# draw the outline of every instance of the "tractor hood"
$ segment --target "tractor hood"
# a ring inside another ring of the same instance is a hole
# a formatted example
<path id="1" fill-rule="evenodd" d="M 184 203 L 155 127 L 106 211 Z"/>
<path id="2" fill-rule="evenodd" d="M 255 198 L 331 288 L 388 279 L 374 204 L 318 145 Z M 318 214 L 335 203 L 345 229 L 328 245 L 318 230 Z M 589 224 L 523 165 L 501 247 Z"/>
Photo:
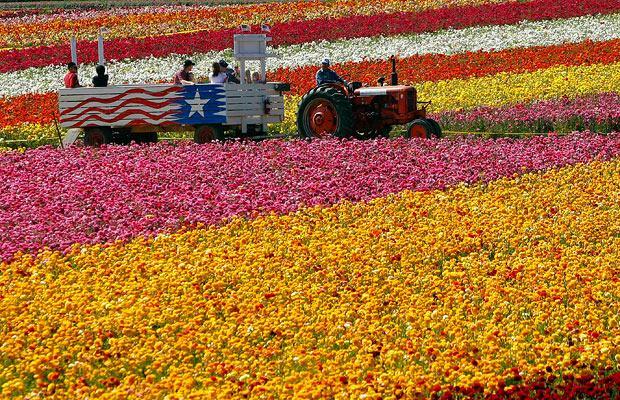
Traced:
<path id="1" fill-rule="evenodd" d="M 396 86 L 387 86 L 379 87 L 381 86 L 373 87 L 363 87 L 355 90 L 355 95 L 362 97 L 368 97 L 386 95 L 389 93 L 405 92 L 414 89 L 410 86 L 398 85 Z"/>

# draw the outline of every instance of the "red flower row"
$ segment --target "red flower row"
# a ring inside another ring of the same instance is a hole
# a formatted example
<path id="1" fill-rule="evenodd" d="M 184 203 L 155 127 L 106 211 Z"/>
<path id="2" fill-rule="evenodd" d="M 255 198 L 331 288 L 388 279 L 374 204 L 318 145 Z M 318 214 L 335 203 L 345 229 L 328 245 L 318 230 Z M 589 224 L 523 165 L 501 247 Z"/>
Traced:
<path id="1" fill-rule="evenodd" d="M 573 66 L 582 65 L 620 63 L 620 39 L 601 42 L 586 41 L 581 43 L 539 47 L 511 49 L 494 52 L 471 52 L 452 55 L 432 54 L 415 56 L 398 60 L 399 79 L 402 83 L 413 84 L 420 82 L 487 76 L 502 72 L 521 73 L 544 69 L 559 65 Z M 391 71 L 388 62 L 365 61 L 357 63 L 353 62 L 334 66 L 336 71 L 346 73 L 351 79 L 374 85 L 379 76 L 389 77 Z M 294 69 L 281 69 L 269 75 L 269 79 L 275 81 L 287 81 L 292 83 L 292 94 L 303 94 L 314 86 L 315 65 Z"/>
<path id="2" fill-rule="evenodd" d="M 512 24 L 524 20 L 540 20 L 571 17 L 601 13 L 609 13 L 620 10 L 620 0 L 565 0 L 561 2 L 554 0 L 534 0 L 526 2 L 515 2 L 446 8 L 430 10 L 417 13 L 398 13 L 392 14 L 364 15 L 335 19 L 323 19 L 311 21 L 299 21 L 277 24 L 271 29 L 275 45 L 294 44 L 320 40 L 333 40 L 346 38 L 426 32 L 449 28 L 462 28 L 470 26 Z M 140 58 L 151 56 L 161 57 L 171 54 L 188 54 L 231 48 L 234 29 L 216 30 L 145 38 L 129 38 L 109 40 L 106 45 L 106 59 Z M 61 64 L 70 59 L 70 50 L 68 45 L 57 45 L 4 51 L 0 52 L 0 73 L 55 64 Z M 80 62 L 95 62 L 97 58 L 97 44 L 93 42 L 79 42 L 78 47 Z"/>
<path id="3" fill-rule="evenodd" d="M 56 93 L 47 93 L 45 94 L 30 94 L 9 98 L 0 98 L 0 127 L 14 126 L 27 123 L 51 124 L 54 120 L 54 116 L 58 111 L 58 97 Z"/>
<path id="4" fill-rule="evenodd" d="M 586 374 L 578 377 L 571 374 L 563 374 L 561 380 L 554 376 L 543 373 L 528 383 L 523 382 L 521 376 L 517 373 L 509 379 L 511 386 L 504 381 L 498 384 L 497 392 L 486 396 L 487 399 L 495 400 L 506 399 L 545 399 L 554 400 L 580 398 L 607 399 L 615 398 L 615 394 L 620 390 L 620 372 L 611 373 L 610 368 L 608 371 L 602 370 L 598 377 L 591 374 Z M 482 396 L 484 389 L 481 383 L 468 388 L 454 387 L 432 395 L 432 399 L 475 398 Z"/>
<path id="5" fill-rule="evenodd" d="M 562 65 L 572 66 L 576 65 L 605 64 L 620 62 L 620 39 L 603 42 L 586 42 L 553 46 L 503 50 L 498 52 L 481 52 L 450 55 L 432 54 L 409 57 L 398 61 L 399 76 L 402 83 L 414 84 L 418 82 L 485 76 L 505 72 L 522 73 Z M 44 124 L 51 123 L 57 108 L 57 95 L 54 93 L 25 95 L 7 99 L 0 99 L 0 127 L 16 125 L 27 122 Z M 389 76 L 389 66 L 387 62 L 365 61 L 358 63 L 348 63 L 335 66 L 336 71 L 346 71 L 351 79 L 373 84 L 380 75 Z M 270 74 L 270 80 L 291 82 L 292 86 L 292 94 L 302 94 L 313 87 L 316 67 L 309 66 L 295 69 L 281 69 Z"/>

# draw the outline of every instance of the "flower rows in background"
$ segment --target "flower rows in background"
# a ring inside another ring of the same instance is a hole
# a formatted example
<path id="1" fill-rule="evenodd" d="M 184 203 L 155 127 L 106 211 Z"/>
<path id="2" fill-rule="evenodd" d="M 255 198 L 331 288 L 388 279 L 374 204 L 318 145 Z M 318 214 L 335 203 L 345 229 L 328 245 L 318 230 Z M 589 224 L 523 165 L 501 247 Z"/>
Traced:
<path id="1" fill-rule="evenodd" d="M 430 32 L 448 28 L 462 28 L 480 25 L 493 25 L 514 24 L 525 19 L 530 20 L 542 20 L 573 17 L 599 13 L 606 14 L 620 10 L 620 0 L 568 0 L 560 4 L 552 0 L 533 0 L 526 2 L 516 2 L 445 8 L 417 12 L 350 16 L 336 19 L 330 18 L 314 20 L 311 25 L 304 21 L 275 24 L 272 29 L 273 44 L 277 46 L 310 42 L 318 39 L 331 40 L 384 35 Z M 168 36 L 156 36 L 145 38 L 134 38 L 114 39 L 107 42 L 106 49 L 106 58 L 111 59 L 142 58 L 153 56 L 162 57 L 172 54 L 189 54 L 223 50 L 232 47 L 234 28 L 215 31 L 188 33 L 184 33 Z M 32 67 L 42 67 L 52 64 L 61 64 L 71 57 L 68 45 L 53 45 L 49 46 L 4 51 L 0 52 L 0 72 L 16 71 Z M 96 42 L 81 42 L 78 46 L 81 62 L 94 62 L 98 59 Z"/>
<path id="2" fill-rule="evenodd" d="M 65 250 L 76 243 L 100 243 L 172 231 L 199 223 L 217 225 L 234 216 L 255 216 L 266 212 L 287 213 L 305 205 L 332 204 L 343 200 L 362 201 L 406 190 L 423 190 L 440 189 L 464 182 L 488 181 L 526 171 L 539 170 L 596 159 L 607 159 L 620 154 L 620 137 L 616 135 L 602 136 L 584 134 L 558 138 L 538 138 L 520 141 L 500 140 L 491 142 L 465 139 L 430 141 L 397 139 L 368 142 L 348 141 L 285 142 L 275 141 L 258 144 L 231 143 L 224 145 L 161 144 L 156 146 L 107 147 L 101 150 L 74 148 L 62 151 L 50 148 L 0 155 L 0 174 L 6 178 L 0 184 L 0 230 L 0 257 L 6 261 L 19 252 L 35 252 L 44 247 Z"/>
<path id="3" fill-rule="evenodd" d="M 108 246 L 78 246 L 66 255 L 50 251 L 4 264 L 0 282 L 0 315 L 5 327 L 0 332 L 0 386 L 4 396 L 113 397 L 203 397 L 406 398 L 438 396 L 486 395 L 523 397 L 546 393 L 552 398 L 612 395 L 618 391 L 619 283 L 617 275 L 620 258 L 620 163 L 617 159 L 536 173 L 470 187 L 462 185 L 447 191 L 407 192 L 359 204 L 345 202 L 330 208 L 305 208 L 287 216 L 271 215 L 251 220 L 237 219 L 220 228 L 199 229 Z M 268 146 L 274 154 L 272 162 L 281 162 L 275 148 Z M 487 160 L 482 147 L 477 152 L 478 160 Z M 152 162 L 144 160 L 139 169 L 152 168 Z M 424 146 L 435 146 L 437 142 L 419 141 Z M 384 143 L 363 143 L 370 148 Z"/>
<path id="4" fill-rule="evenodd" d="M 495 132 L 569 132 L 576 129 L 600 132 L 608 132 L 620 130 L 620 96 L 616 93 L 602 93 L 594 95 L 578 97 L 574 99 L 566 98 L 542 101 L 537 101 L 527 104 L 495 108 L 491 107 L 482 107 L 467 111 L 452 111 L 433 115 L 441 124 L 444 129 L 472 132 L 480 131 Z"/>
<path id="5" fill-rule="evenodd" d="M 269 63 L 270 77 L 275 80 L 290 81 L 293 85 L 293 95 L 301 94 L 312 86 L 316 60 L 327 55 L 339 63 L 336 69 L 347 74 L 352 79 L 373 83 L 379 75 L 386 75 L 390 72 L 384 60 L 389 54 L 400 54 L 399 72 L 402 82 L 418 85 L 421 96 L 433 100 L 432 112 L 473 108 L 481 104 L 494 106 L 527 102 L 534 99 L 544 90 L 547 98 L 575 95 L 567 84 L 562 87 L 547 87 L 550 76 L 536 76 L 533 81 L 518 80 L 519 88 L 496 86 L 490 89 L 502 104 L 485 104 L 487 95 L 477 93 L 474 79 L 466 89 L 461 87 L 462 82 L 453 78 L 480 77 L 504 72 L 512 74 L 538 70 L 559 65 L 609 64 L 618 61 L 619 13 L 554 20 L 526 21 L 511 25 L 497 25 L 401 36 L 364 37 L 346 42 L 315 41 L 298 45 L 282 46 L 278 48 L 285 61 Z M 57 109 L 56 91 L 63 73 L 63 66 L 49 66 L 0 74 L 0 94 L 4 95 L 0 109 L 0 136 L 5 140 L 22 140 L 28 147 L 56 139 L 57 132 L 53 122 Z M 114 82 L 131 83 L 168 81 L 172 73 L 185 56 L 174 55 L 114 62 L 108 66 Z M 521 17 L 546 18 L 559 12 L 555 8 L 543 13 L 539 4 L 530 2 L 527 9 L 513 4 L 488 5 L 467 8 L 486 15 L 489 7 L 505 7 L 506 18 L 517 20 Z M 198 63 L 197 73 L 204 78 L 212 59 L 231 58 L 231 49 L 191 55 Z M 289 134 L 295 132 L 295 112 L 297 96 L 287 100 L 288 107 L 286 123 L 272 127 L 273 132 Z M 578 83 L 589 87 L 585 93 L 595 93 L 597 80 L 604 79 L 608 84 L 606 90 L 613 91 L 617 80 L 612 73 L 611 79 L 595 73 L 591 76 L 580 75 L 577 79 L 585 79 L 590 82 Z M 449 94 L 456 89 L 459 100 L 435 98 L 433 90 L 439 80 L 445 80 Z M 89 81 L 93 65 L 84 65 L 81 71 L 82 81 Z M 582 129 L 581 125 L 573 124 L 571 118 L 562 126 L 563 130 Z M 428 10 L 435 17 L 454 9 Z M 583 12 L 600 5 L 591 2 L 584 5 Z M 491 76 L 492 80 L 505 80 L 505 76 Z"/>
<path id="6" fill-rule="evenodd" d="M 330 41 L 318 40 L 298 45 L 279 46 L 275 51 L 280 55 L 277 59 L 269 59 L 267 63 L 268 72 L 284 69 L 272 78 L 293 82 L 293 90 L 298 94 L 305 92 L 312 83 L 318 60 L 328 57 L 336 63 L 336 69 L 346 73 L 353 79 L 374 83 L 378 73 L 386 74 L 387 59 L 396 53 L 402 61 L 399 66 L 401 76 L 411 82 L 469 76 L 475 68 L 478 75 L 508 70 L 536 69 L 555 64 L 575 65 L 583 63 L 609 62 L 618 58 L 617 41 L 620 37 L 620 14 L 613 14 L 540 21 L 525 21 L 512 25 L 486 26 L 411 35 L 366 37 L 342 41 Z M 115 84 L 171 81 L 171 76 L 187 57 L 197 63 L 194 72 L 198 79 L 207 80 L 213 60 L 232 59 L 232 48 L 217 52 L 123 60 L 108 63 L 107 69 Z M 63 87 L 62 77 L 66 68 L 63 64 L 41 67 L 0 74 L 0 96 L 11 97 L 23 94 L 53 92 Z M 95 64 L 82 64 L 78 73 L 82 82 L 89 82 L 95 68 Z M 530 53 L 509 51 L 518 48 L 533 48 Z M 499 69 L 488 66 L 499 62 L 506 64 Z M 440 56 L 466 53 L 458 58 Z M 540 47 L 552 46 L 547 52 Z M 582 43 L 590 41 L 606 43 Z"/>
<path id="7" fill-rule="evenodd" d="M 432 100 L 431 112 L 450 110 L 469 109 L 481 104 L 496 105 L 512 104 L 543 97 L 551 98 L 566 96 L 573 97 L 580 93 L 593 93 L 618 90 L 620 84 L 617 73 L 620 50 L 620 40 L 613 40 L 604 42 L 587 42 L 546 47 L 520 48 L 488 53 L 484 52 L 466 53 L 452 55 L 430 54 L 411 57 L 399 60 L 400 82 L 416 85 L 420 98 Z M 51 125 L 57 112 L 57 95 L 53 93 L 41 94 L 30 94 L 2 99 L 3 105 L 0 109 L 0 131 L 5 139 L 21 139 L 37 137 L 47 134 L 49 139 L 57 136 L 56 129 Z M 279 69 L 270 73 L 271 79 L 291 82 L 294 96 L 288 98 L 285 123 L 271 127 L 276 133 L 295 133 L 296 105 L 300 95 L 312 87 L 315 67 L 303 67 L 295 69 Z M 370 83 L 381 75 L 388 76 L 387 63 L 378 61 L 365 61 L 358 63 L 347 63 L 334 67 L 340 71 L 347 71 L 351 76 Z M 616 108 L 612 103 L 605 103 L 605 109 L 599 110 L 599 115 Z M 571 128 L 572 116 L 566 123 L 565 130 L 583 129 L 578 126 Z M 481 79 L 486 82 L 485 91 L 478 88 Z"/>
<path id="8" fill-rule="evenodd" d="M 455 0 L 448 2 L 441 0 L 412 1 L 378 0 L 338 0 L 326 2 L 315 0 L 310 1 L 275 2 L 262 4 L 217 7 L 203 6 L 162 6 L 123 8 L 116 7 L 106 10 L 60 10 L 53 13 L 39 14 L 34 13 L 0 20 L 0 48 L 17 48 L 61 44 L 66 44 L 73 33 L 83 40 L 96 40 L 99 27 L 104 26 L 109 29 L 106 37 L 110 39 L 117 38 L 155 36 L 193 30 L 211 31 L 238 27 L 242 24 L 278 23 L 292 21 L 309 21 L 326 17 L 333 18 L 352 15 L 370 15 L 380 13 L 409 12 L 419 11 L 447 6 L 471 5 L 502 2 L 507 0 Z"/>

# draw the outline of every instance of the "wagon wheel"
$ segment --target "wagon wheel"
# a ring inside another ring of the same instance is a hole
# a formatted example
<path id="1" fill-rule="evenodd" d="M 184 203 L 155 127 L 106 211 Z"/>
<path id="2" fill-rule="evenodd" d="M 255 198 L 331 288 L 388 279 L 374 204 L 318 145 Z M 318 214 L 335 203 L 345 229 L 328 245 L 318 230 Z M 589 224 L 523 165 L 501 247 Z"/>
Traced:
<path id="1" fill-rule="evenodd" d="M 298 109 L 297 122 L 299 132 L 301 137 L 308 138 L 317 138 L 336 137 L 343 138 L 349 136 L 354 130 L 354 124 L 351 103 L 344 93 L 332 87 L 318 87 L 311 90 L 303 97 Z"/>
<path id="2" fill-rule="evenodd" d="M 422 138 L 429 139 L 433 136 L 435 131 L 431 123 L 426 120 L 422 119 L 416 119 L 408 125 L 405 133 L 405 137 L 410 138 Z"/>
<path id="3" fill-rule="evenodd" d="M 92 147 L 100 147 L 101 145 L 108 144 L 112 142 L 112 133 L 110 129 L 104 128 L 94 127 L 96 128 L 86 128 L 85 130 L 84 141 L 85 145 Z"/>
<path id="4" fill-rule="evenodd" d="M 223 129 L 221 125 L 202 125 L 196 127 L 194 133 L 194 142 L 200 144 L 211 142 L 216 140 L 220 141 L 224 139 Z"/>

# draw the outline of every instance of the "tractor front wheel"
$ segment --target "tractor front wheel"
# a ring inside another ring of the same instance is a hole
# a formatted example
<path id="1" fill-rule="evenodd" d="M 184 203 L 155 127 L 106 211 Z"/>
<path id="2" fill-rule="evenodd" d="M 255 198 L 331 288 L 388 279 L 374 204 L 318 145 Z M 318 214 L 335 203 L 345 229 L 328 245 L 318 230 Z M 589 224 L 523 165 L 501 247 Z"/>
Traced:
<path id="1" fill-rule="evenodd" d="M 352 109 L 352 104 L 345 94 L 332 87 L 326 86 L 312 89 L 304 96 L 299 104 L 297 119 L 297 125 L 301 137 L 306 138 L 325 138 L 331 136 L 341 138 L 351 135 L 354 131 L 354 123 Z"/>
<path id="2" fill-rule="evenodd" d="M 405 138 L 418 138 L 429 139 L 435 136 L 435 130 L 432 124 L 428 120 L 424 119 L 416 119 L 410 123 L 407 127 L 405 134 Z"/>
<path id="3" fill-rule="evenodd" d="M 433 128 L 434 132 L 433 136 L 439 138 L 443 137 L 442 136 L 442 130 L 438 122 L 433 119 L 427 118 L 426 121 L 430 123 Z"/>
<path id="4" fill-rule="evenodd" d="M 84 141 L 85 145 L 92 147 L 99 147 L 102 145 L 111 143 L 113 139 L 113 135 L 111 130 L 107 128 L 103 127 L 97 127 L 93 128 L 85 128 Z"/>
<path id="5" fill-rule="evenodd" d="M 194 142 L 199 144 L 203 144 L 217 140 L 221 142 L 224 138 L 223 126 L 219 125 L 212 124 L 214 125 L 202 125 L 195 128 L 194 135 Z"/>

